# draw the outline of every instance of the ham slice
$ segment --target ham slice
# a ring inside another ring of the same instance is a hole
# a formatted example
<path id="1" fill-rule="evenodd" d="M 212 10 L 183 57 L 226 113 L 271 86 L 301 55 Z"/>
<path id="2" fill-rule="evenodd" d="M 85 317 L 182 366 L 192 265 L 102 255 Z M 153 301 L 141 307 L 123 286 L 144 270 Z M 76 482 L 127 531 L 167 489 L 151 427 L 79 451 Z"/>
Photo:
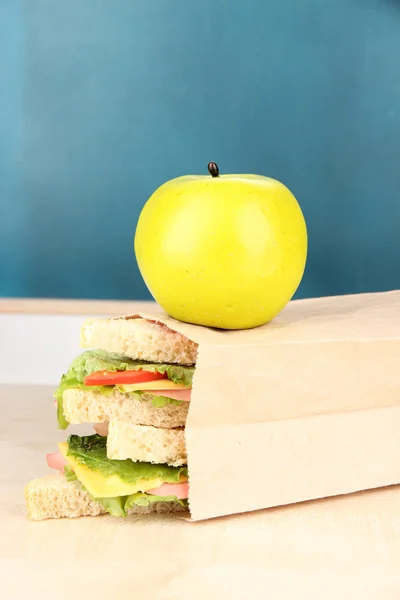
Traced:
<path id="1" fill-rule="evenodd" d="M 104 422 L 102 423 L 98 423 L 93 425 L 94 429 L 98 435 L 103 436 L 105 436 L 104 437 L 108 435 L 108 427 L 109 423 L 108 422 Z"/>
<path id="2" fill-rule="evenodd" d="M 152 392 L 159 396 L 164 396 L 168 398 L 177 400 L 186 401 L 190 402 L 191 398 L 191 394 L 192 390 L 188 389 L 172 390 L 169 389 L 165 390 L 159 390 Z M 148 393 L 151 393 L 150 389 Z"/>
<path id="3" fill-rule="evenodd" d="M 46 457 L 47 463 L 50 468 L 56 469 L 64 473 L 64 468 L 67 464 L 66 460 L 65 459 L 60 452 L 55 452 L 57 453 L 47 454 Z"/>
<path id="4" fill-rule="evenodd" d="M 147 494 L 159 496 L 175 496 L 179 499 L 187 499 L 189 491 L 188 481 L 180 483 L 163 483 L 160 487 L 149 490 L 145 490 Z"/>

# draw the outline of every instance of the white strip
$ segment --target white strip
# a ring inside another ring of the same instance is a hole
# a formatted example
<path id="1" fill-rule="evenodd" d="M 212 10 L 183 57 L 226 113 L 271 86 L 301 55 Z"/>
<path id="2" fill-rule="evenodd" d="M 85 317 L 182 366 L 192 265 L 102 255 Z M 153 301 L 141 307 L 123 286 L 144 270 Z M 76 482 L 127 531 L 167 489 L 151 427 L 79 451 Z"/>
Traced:
<path id="1" fill-rule="evenodd" d="M 53 385 L 58 383 L 62 374 L 66 371 L 70 363 L 82 350 L 79 345 L 80 329 L 85 319 L 92 315 L 45 315 L 13 314 L 0 314 L 0 384 L 26 384 Z"/>

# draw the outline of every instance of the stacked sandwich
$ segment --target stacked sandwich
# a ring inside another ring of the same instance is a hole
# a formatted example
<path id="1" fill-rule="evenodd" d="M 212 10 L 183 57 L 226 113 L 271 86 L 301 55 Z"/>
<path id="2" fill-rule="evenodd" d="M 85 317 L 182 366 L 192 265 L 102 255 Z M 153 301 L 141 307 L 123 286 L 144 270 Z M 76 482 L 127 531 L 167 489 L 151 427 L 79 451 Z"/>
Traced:
<path id="1" fill-rule="evenodd" d="M 108 512 L 115 516 L 124 516 L 131 513 L 170 512 L 186 510 L 188 494 L 187 460 L 184 431 L 189 404 L 197 351 L 196 344 L 163 324 L 134 315 L 124 318 L 87 320 L 81 331 L 81 347 L 88 349 L 75 359 L 62 379 L 55 394 L 59 427 L 64 430 L 71 424 L 93 423 L 95 434 L 86 436 L 70 435 L 67 441 L 59 444 L 59 452 L 47 455 L 47 464 L 59 473 L 29 482 L 25 490 L 29 518 L 34 520 L 102 514 Z"/>

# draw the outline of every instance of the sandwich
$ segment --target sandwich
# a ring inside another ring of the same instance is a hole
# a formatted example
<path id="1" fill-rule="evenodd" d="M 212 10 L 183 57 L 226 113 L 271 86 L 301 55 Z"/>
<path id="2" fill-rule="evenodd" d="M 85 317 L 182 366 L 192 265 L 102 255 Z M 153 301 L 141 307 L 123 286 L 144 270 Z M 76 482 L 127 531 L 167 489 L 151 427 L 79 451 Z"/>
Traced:
<path id="1" fill-rule="evenodd" d="M 65 430 L 71 424 L 91 423 L 94 428 L 93 435 L 70 435 L 66 441 L 59 444 L 58 451 L 47 455 L 47 464 L 54 470 L 54 474 L 29 482 L 25 489 L 28 517 L 33 520 L 66 517 L 93 516 L 105 513 L 120 517 L 135 513 L 186 511 L 188 507 L 188 478 L 185 427 L 189 407 L 197 353 L 197 344 L 159 322 L 135 315 L 110 319 L 88 319 L 81 329 L 81 345 L 84 350 L 72 363 L 61 379 L 59 386 L 54 394 L 59 428 Z"/>

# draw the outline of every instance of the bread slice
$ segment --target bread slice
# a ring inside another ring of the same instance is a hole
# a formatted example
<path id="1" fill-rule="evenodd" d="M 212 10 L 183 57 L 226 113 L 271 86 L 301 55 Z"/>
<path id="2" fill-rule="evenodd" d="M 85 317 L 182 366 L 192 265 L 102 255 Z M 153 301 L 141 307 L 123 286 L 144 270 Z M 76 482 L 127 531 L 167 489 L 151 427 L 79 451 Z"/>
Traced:
<path id="1" fill-rule="evenodd" d="M 71 388 L 63 392 L 63 405 L 65 418 L 72 424 L 93 423 L 101 423 L 114 420 L 123 420 L 139 425 L 151 425 L 155 427 L 172 428 L 185 427 L 190 402 L 183 401 L 180 405 L 167 404 L 162 407 L 155 407 L 152 403 L 153 395 L 149 393 L 138 396 L 131 394 L 126 394 L 115 389 L 113 393 L 107 397 L 96 391 L 89 391 Z"/>
<path id="2" fill-rule="evenodd" d="M 39 520 L 61 518 L 71 518 L 85 516 L 97 516 L 107 512 L 100 504 L 92 500 L 90 496 L 77 481 L 67 482 L 62 473 L 33 480 L 25 486 L 25 494 L 28 516 L 32 520 Z M 147 507 L 135 506 L 129 510 L 128 514 L 171 513 L 185 511 L 185 507 L 177 502 L 152 502 Z"/>
<path id="3" fill-rule="evenodd" d="M 181 466 L 187 464 L 187 455 L 184 428 L 166 429 L 135 425 L 128 421 L 116 420 L 109 422 L 107 442 L 107 456 L 111 459 L 130 459 L 134 461 L 149 462 L 157 464 L 168 464 L 172 466 Z"/>
<path id="4" fill-rule="evenodd" d="M 89 319 L 84 322 L 81 330 L 80 343 L 83 348 L 99 349 L 108 352 L 123 355 L 135 359 L 164 363 L 175 363 L 188 366 L 194 365 L 196 361 L 198 345 L 181 334 L 172 330 L 162 323 L 154 322 L 133 315 L 124 317 L 107 319 Z"/>

